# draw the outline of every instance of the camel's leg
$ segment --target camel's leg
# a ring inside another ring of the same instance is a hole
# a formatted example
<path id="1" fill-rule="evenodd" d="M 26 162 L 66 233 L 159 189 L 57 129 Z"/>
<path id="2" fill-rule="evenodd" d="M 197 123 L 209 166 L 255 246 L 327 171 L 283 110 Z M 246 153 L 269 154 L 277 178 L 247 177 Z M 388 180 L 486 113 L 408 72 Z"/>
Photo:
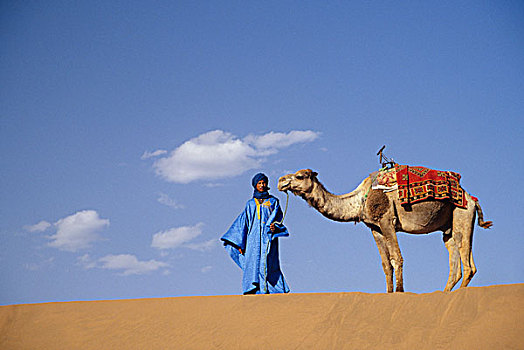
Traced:
<path id="1" fill-rule="evenodd" d="M 463 279 L 460 287 L 466 287 L 473 277 L 477 270 L 474 263 L 472 253 L 472 244 L 475 215 L 475 210 L 469 206 L 467 209 L 456 208 L 453 213 L 453 221 L 452 236 L 458 246 L 462 263 L 463 273 Z"/>
<path id="2" fill-rule="evenodd" d="M 460 247 L 460 251 L 461 259 L 463 263 L 463 272 L 464 276 L 460 287 L 466 287 L 469 283 L 473 277 L 476 272 L 475 266 L 471 264 L 472 260 L 471 255 L 471 246 L 466 242 L 465 244 L 464 241 L 462 247 Z"/>
<path id="3" fill-rule="evenodd" d="M 382 261 L 382 266 L 385 274 L 387 287 L 387 292 L 392 294 L 393 290 L 393 268 L 391 264 L 389 253 L 384 237 L 381 232 L 372 229 L 372 233 L 379 251 L 380 256 Z"/>
<path id="4" fill-rule="evenodd" d="M 444 243 L 449 253 L 449 275 L 447 283 L 444 291 L 451 291 L 456 284 L 462 277 L 461 264 L 461 259 L 459 249 L 450 232 L 446 232 L 443 236 Z"/>
<path id="5" fill-rule="evenodd" d="M 476 274 L 477 270 L 476 266 L 475 265 L 472 252 L 473 234 L 471 236 L 471 241 L 470 258 L 470 265 L 474 276 Z"/>
<path id="6" fill-rule="evenodd" d="M 392 265 L 395 271 L 396 283 L 396 292 L 404 292 L 403 283 L 403 257 L 402 257 L 397 238 L 395 227 L 391 219 L 384 219 L 380 221 L 380 228 L 384 236 L 387 248 L 389 253 L 391 265 Z"/>
<path id="7" fill-rule="evenodd" d="M 466 287 L 469 283 L 477 271 L 476 267 L 473 260 L 472 250 L 473 224 L 469 233 L 464 235 L 463 236 L 462 246 L 460 248 L 461 259 L 463 263 L 464 276 L 460 287 Z"/>

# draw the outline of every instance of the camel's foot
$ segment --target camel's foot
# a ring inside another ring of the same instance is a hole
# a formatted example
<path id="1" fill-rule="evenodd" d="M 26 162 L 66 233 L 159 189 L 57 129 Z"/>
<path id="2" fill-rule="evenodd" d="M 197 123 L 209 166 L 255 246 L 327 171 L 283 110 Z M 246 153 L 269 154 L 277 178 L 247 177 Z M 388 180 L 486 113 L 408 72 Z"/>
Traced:
<path id="1" fill-rule="evenodd" d="M 470 268 L 468 269 L 464 268 L 464 272 L 462 282 L 460 288 L 467 287 L 468 283 L 469 284 L 473 277 L 476 271 L 476 269 L 474 270 Z"/>
<path id="2" fill-rule="evenodd" d="M 446 292 L 448 292 L 452 290 L 458 282 L 462 276 L 463 275 L 459 274 L 453 278 L 449 279 L 444 290 Z"/>
<path id="3" fill-rule="evenodd" d="M 394 291 L 394 286 L 393 282 L 388 282 L 386 286 L 387 292 L 388 293 L 393 293 Z"/>
<path id="4" fill-rule="evenodd" d="M 460 286 L 460 288 L 462 288 L 467 287 L 471 279 L 469 280 L 463 280 L 463 281 Z"/>

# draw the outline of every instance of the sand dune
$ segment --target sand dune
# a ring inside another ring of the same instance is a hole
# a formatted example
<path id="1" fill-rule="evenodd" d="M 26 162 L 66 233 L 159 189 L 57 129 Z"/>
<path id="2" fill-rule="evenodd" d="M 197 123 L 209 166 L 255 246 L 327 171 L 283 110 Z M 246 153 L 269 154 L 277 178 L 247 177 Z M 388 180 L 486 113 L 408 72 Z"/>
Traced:
<path id="1" fill-rule="evenodd" d="M 0 306 L 0 349 L 388 349 L 524 349 L 524 284 L 483 287 L 472 287 L 448 293 L 440 292 L 425 294 L 402 293 L 393 294 L 337 293 L 244 296 L 188 297 L 107 301 L 53 303 Z"/>

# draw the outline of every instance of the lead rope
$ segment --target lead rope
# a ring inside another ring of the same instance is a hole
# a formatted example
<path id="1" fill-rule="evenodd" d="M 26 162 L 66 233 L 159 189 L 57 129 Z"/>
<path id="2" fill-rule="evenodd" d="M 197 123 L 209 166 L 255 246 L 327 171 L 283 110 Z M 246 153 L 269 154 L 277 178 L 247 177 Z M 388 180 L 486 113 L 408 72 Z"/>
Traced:
<path id="1" fill-rule="evenodd" d="M 286 199 L 286 203 L 284 213 L 281 221 L 279 222 L 276 221 L 273 223 L 282 224 L 284 220 L 287 213 L 289 199 L 289 195 L 288 191 L 285 191 L 287 197 Z"/>

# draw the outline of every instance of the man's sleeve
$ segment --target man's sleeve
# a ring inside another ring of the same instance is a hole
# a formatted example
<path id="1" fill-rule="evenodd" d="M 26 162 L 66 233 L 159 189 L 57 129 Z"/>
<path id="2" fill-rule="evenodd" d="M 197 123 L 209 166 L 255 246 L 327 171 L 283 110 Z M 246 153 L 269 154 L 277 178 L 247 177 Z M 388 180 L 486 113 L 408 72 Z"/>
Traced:
<path id="1" fill-rule="evenodd" d="M 247 223 L 246 210 L 244 210 L 236 219 L 233 223 L 229 229 L 221 238 L 225 248 L 228 252 L 231 257 L 240 268 L 243 268 L 243 257 L 240 253 L 239 249 L 245 252 L 246 245 L 247 231 Z"/>
<path id="2" fill-rule="evenodd" d="M 278 199 L 277 199 L 274 210 L 273 211 L 268 221 L 268 225 L 272 223 L 274 223 L 276 229 L 274 233 L 272 233 L 272 238 L 283 237 L 289 236 L 289 233 L 287 229 L 283 223 L 279 223 L 283 220 L 283 215 Z M 271 232 L 269 226 L 268 226 L 269 230 L 269 232 Z"/>

